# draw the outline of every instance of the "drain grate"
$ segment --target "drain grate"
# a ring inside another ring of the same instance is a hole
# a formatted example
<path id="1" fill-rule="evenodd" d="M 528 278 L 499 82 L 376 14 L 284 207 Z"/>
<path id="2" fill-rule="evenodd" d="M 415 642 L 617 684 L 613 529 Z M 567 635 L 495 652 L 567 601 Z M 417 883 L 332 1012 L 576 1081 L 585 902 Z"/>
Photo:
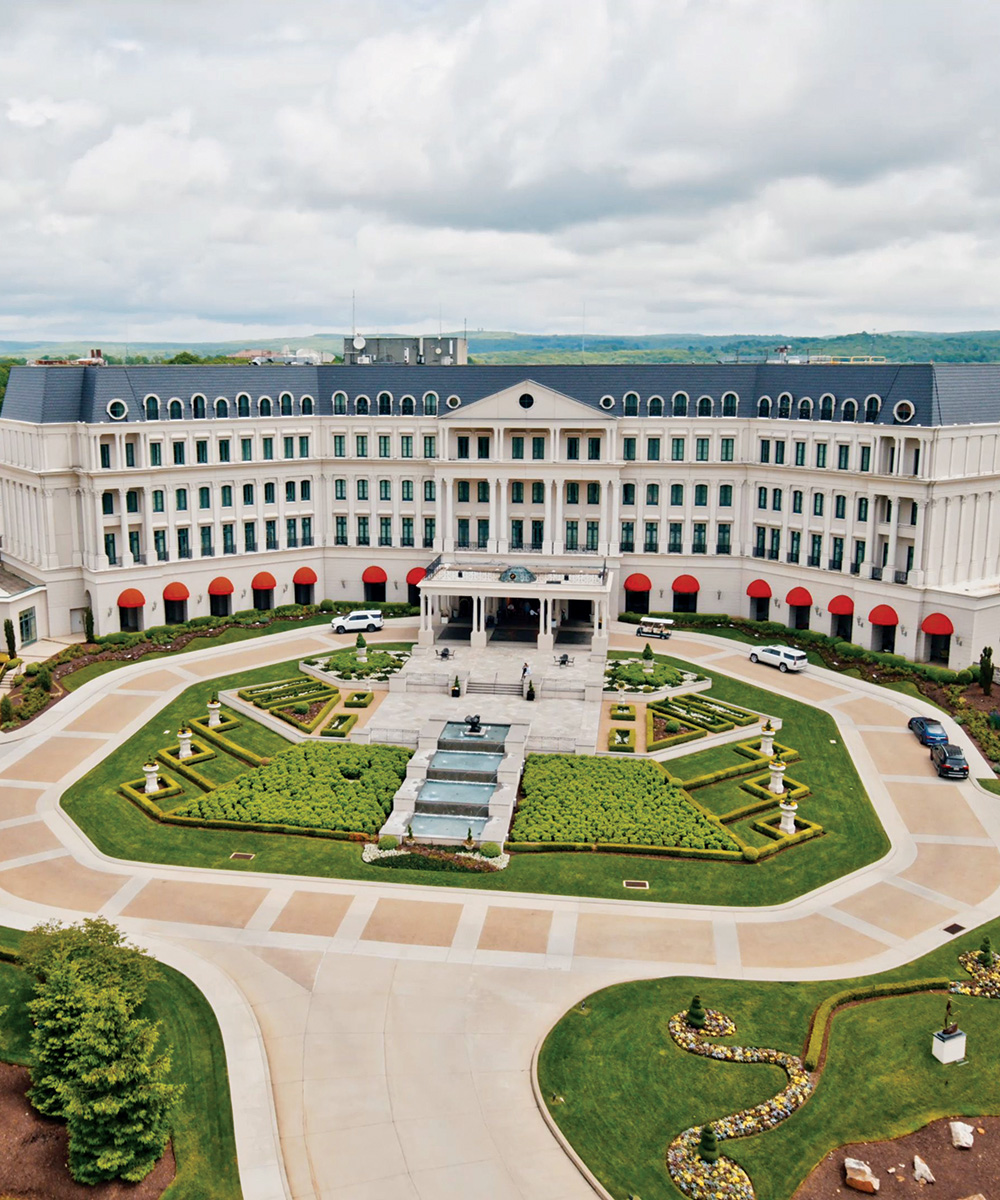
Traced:
<path id="1" fill-rule="evenodd" d="M 649 886 L 648 881 L 638 880 L 624 880 L 623 885 L 625 889 L 648 890 Z"/>
<path id="2" fill-rule="evenodd" d="M 954 935 L 964 931 L 965 927 L 962 925 L 957 923 L 953 923 L 943 928 L 945 932 Z"/>
<path id="3" fill-rule="evenodd" d="M 247 852 L 233 852 L 230 856 L 230 860 L 249 861 L 255 859 L 255 854 Z"/>

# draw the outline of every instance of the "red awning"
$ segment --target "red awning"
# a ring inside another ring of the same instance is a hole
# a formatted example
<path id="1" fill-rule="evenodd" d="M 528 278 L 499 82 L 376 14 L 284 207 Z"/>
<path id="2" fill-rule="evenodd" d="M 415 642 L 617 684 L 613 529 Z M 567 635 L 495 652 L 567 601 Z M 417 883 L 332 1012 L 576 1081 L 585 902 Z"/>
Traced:
<path id="1" fill-rule="evenodd" d="M 641 592 L 648 592 L 652 590 L 652 584 L 649 578 L 643 573 L 633 573 L 624 581 L 624 587 L 626 591 Z"/>
<path id="2" fill-rule="evenodd" d="M 293 583 L 299 585 L 313 585 L 317 583 L 317 576 L 314 570 L 308 567 L 301 567 L 295 573 L 293 577 Z"/>
<path id="3" fill-rule="evenodd" d="M 772 594 L 769 584 L 763 580 L 758 579 L 751 582 L 747 589 L 747 595 L 752 598 L 770 598 Z"/>
<path id="4" fill-rule="evenodd" d="M 931 635 L 952 635 L 954 632 L 954 627 L 952 622 L 946 615 L 939 613 L 934 613 L 927 616 L 921 624 L 921 628 L 923 632 Z"/>
<path id="5" fill-rule="evenodd" d="M 686 594 L 691 594 L 698 593 L 700 589 L 700 585 L 697 579 L 691 575 L 685 574 L 677 577 L 673 582 L 672 589 L 675 593 Z"/>
<path id="6" fill-rule="evenodd" d="M 387 582 L 387 574 L 381 567 L 375 566 L 370 566 L 364 570 L 362 577 L 362 581 L 367 584 L 383 584 Z"/>
<path id="7" fill-rule="evenodd" d="M 208 586 L 208 594 L 216 596 L 231 595 L 234 591 L 234 587 L 230 580 L 225 577 L 215 577 Z"/>
<path id="8" fill-rule="evenodd" d="M 808 590 L 803 587 L 799 586 L 790 590 L 786 597 L 786 603 L 790 606 L 800 607 L 801 606 L 811 606 L 813 602 L 812 597 Z"/>
<path id="9" fill-rule="evenodd" d="M 253 590 L 273 590 L 276 586 L 276 581 L 273 575 L 266 571 L 261 571 L 256 574 L 252 581 L 251 586 Z"/>
<path id="10" fill-rule="evenodd" d="M 165 587 L 163 591 L 163 599 L 169 601 L 184 601 L 188 599 L 190 594 L 188 589 L 182 582 L 172 582 Z"/>
<path id="11" fill-rule="evenodd" d="M 145 599 L 142 593 L 138 589 L 132 588 L 127 588 L 119 595 L 117 603 L 120 608 L 142 608 L 145 604 Z"/>
<path id="12" fill-rule="evenodd" d="M 851 615 L 854 611 L 854 603 L 852 598 L 843 594 L 834 597 L 830 602 L 828 606 L 829 613 L 836 615 Z"/>
<path id="13" fill-rule="evenodd" d="M 894 626 L 898 624 L 899 620 L 897 613 L 890 605 L 881 604 L 874 607 L 869 615 L 869 620 L 873 625 L 886 626 Z"/>
<path id="14" fill-rule="evenodd" d="M 407 573 L 406 580 L 407 585 L 416 586 L 426 575 L 426 569 L 417 567 L 412 569 Z"/>

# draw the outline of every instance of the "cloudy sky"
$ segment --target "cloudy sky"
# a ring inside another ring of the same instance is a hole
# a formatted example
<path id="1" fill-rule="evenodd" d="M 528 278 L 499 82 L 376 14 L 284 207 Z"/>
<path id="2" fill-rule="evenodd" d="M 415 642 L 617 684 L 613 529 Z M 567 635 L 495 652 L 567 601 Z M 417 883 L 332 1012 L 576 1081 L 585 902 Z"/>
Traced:
<path id="1" fill-rule="evenodd" d="M 440 311 L 445 326 L 576 333 L 584 311 L 590 332 L 829 332 L 1000 327 L 999 5 L 993 0 L 360 0 L 105 0 L 0 0 L 0 243 L 3 255 L 0 338 L 236 338 L 346 329 L 355 289 L 359 327 L 436 331 Z"/>

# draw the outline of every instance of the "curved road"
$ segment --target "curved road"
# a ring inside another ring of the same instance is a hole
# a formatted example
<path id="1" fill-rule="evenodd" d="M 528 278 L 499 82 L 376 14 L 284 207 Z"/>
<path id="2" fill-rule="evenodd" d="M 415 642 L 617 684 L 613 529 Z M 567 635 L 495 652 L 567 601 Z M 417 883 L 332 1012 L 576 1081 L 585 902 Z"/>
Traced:
<path id="1" fill-rule="evenodd" d="M 739 644 L 706 635 L 675 635 L 670 653 L 816 705 L 834 716 L 893 845 L 883 860 L 781 907 L 744 909 L 569 898 L 256 874 L 157 866 L 106 859 L 57 806 L 61 793 L 192 682 L 327 650 L 335 640 L 320 629 L 306 629 L 116 670 L 81 687 L 23 732 L 0 738 L 0 922 L 23 928 L 50 916 L 70 920 L 101 912 L 194 980 L 213 1004 L 227 1045 L 244 1200 L 458 1200 L 584 1200 L 593 1193 L 548 1131 L 531 1095 L 530 1063 L 538 1039 L 572 1002 L 614 981 L 676 973 L 768 979 L 830 978 L 874 972 L 909 960 L 948 940 L 946 924 L 970 927 L 1000 914 L 1000 803 L 973 783 L 941 782 L 904 723 L 915 712 L 939 713 L 922 702 L 820 669 L 789 677 L 749 662 Z M 966 746 L 974 776 L 992 774 L 958 729 L 946 720 L 953 739 Z M 611 644 L 634 647 L 633 628 L 619 625 Z M 395 641 L 411 627 L 394 623 L 381 638 Z"/>

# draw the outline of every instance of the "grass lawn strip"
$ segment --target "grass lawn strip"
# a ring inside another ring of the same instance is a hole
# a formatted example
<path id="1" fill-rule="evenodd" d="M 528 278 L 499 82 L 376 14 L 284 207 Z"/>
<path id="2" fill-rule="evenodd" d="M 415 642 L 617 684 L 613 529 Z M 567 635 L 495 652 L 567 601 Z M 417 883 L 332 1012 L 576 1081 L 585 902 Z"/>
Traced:
<path id="1" fill-rule="evenodd" d="M 174 1116 L 171 1136 L 177 1167 L 177 1175 L 161 1200 L 241 1200 L 232 1110 L 224 1048 L 217 1021 L 207 1000 L 188 978 L 164 964 L 159 964 L 161 978 L 150 983 L 147 999 L 136 1015 L 162 1021 L 161 1046 L 169 1045 L 171 1053 L 170 1082 L 185 1084 L 185 1095 Z M 25 1004 L 32 994 L 31 982 L 21 967 L 0 960 L 0 1007 L 7 1006 L 0 1018 L 0 1058 L 25 1066 L 29 1063 L 30 1026 Z M 0 944 L 16 951 L 21 935 L 18 931 L 0 927 Z"/>

